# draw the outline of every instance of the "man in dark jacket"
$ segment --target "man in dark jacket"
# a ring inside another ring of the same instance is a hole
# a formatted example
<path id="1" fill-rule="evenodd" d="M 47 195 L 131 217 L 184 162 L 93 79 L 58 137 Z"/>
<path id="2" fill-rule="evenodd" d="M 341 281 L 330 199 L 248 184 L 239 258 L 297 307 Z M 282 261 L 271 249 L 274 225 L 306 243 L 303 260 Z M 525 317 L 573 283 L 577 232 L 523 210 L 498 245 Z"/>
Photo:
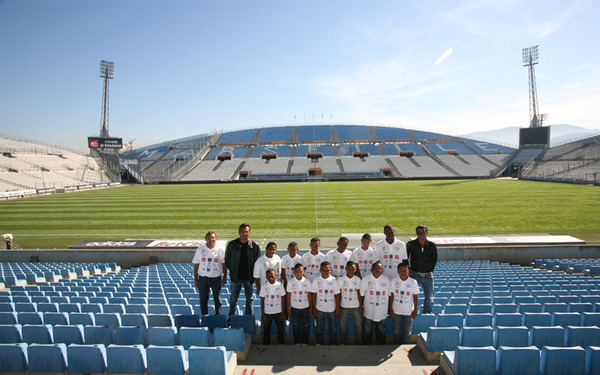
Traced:
<path id="1" fill-rule="evenodd" d="M 240 238 L 230 241 L 227 245 L 225 255 L 225 263 L 230 275 L 231 283 L 231 292 L 229 316 L 235 315 L 239 295 L 242 287 L 244 288 L 246 298 L 245 309 L 245 315 L 253 315 L 253 276 L 254 264 L 260 255 L 260 249 L 259 244 L 249 238 L 251 231 L 250 225 L 245 223 L 240 225 L 238 232 Z"/>
<path id="2" fill-rule="evenodd" d="M 406 245 L 408 256 L 410 263 L 410 277 L 416 279 L 418 283 L 423 287 L 424 297 L 423 314 L 432 313 L 433 303 L 434 288 L 433 281 L 433 272 L 436 266 L 438 258 L 437 248 L 435 244 L 427 239 L 428 231 L 426 225 L 419 225 L 416 229 L 417 238 L 407 243 Z"/>

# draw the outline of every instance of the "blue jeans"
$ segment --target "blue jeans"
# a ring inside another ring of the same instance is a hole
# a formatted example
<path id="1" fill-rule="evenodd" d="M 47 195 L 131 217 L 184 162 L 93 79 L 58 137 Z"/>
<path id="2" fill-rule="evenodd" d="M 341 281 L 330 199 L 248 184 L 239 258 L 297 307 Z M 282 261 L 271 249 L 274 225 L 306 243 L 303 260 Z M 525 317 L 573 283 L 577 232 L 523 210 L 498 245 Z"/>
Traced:
<path id="1" fill-rule="evenodd" d="M 321 345 L 325 345 L 324 335 L 325 337 L 325 324 L 327 324 L 329 331 L 329 344 L 337 344 L 337 339 L 335 319 L 335 312 L 325 312 L 319 311 L 316 320 L 316 343 Z"/>
<path id="2" fill-rule="evenodd" d="M 347 308 L 341 307 L 340 328 L 341 344 L 348 345 L 348 336 L 347 332 L 348 328 L 348 318 L 352 315 L 352 320 L 355 331 L 355 336 L 354 345 L 360 345 L 362 341 L 361 338 L 361 317 L 360 313 L 359 308 Z"/>
<path id="3" fill-rule="evenodd" d="M 376 341 L 378 345 L 384 345 L 386 342 L 385 327 L 386 319 L 376 322 L 372 320 L 365 317 L 363 323 L 363 344 L 367 345 L 371 344 L 373 339 L 373 330 L 375 330 Z"/>
<path id="4" fill-rule="evenodd" d="M 394 318 L 394 344 L 410 344 L 411 335 L 412 327 L 412 319 L 411 315 L 400 315 L 396 314 Z"/>
<path id="5" fill-rule="evenodd" d="M 199 282 L 198 286 L 200 303 L 201 313 L 203 315 L 209 314 L 208 306 L 209 294 L 209 290 L 212 290 L 214 300 L 215 310 L 215 314 L 218 315 L 220 314 L 221 303 L 220 299 L 221 283 L 221 277 L 209 278 L 210 277 L 199 276 Z"/>
<path id="6" fill-rule="evenodd" d="M 253 302 L 253 284 L 248 280 L 239 280 L 236 282 L 231 281 L 231 287 L 230 306 L 229 315 L 235 315 L 238 299 L 242 286 L 244 287 L 245 295 L 246 299 L 245 306 L 245 315 L 253 315 L 253 308 L 252 310 Z"/>
<path id="7" fill-rule="evenodd" d="M 414 279 L 422 286 L 424 295 L 423 314 L 432 313 L 433 305 L 434 288 L 433 275 L 430 273 L 431 276 L 427 276 L 425 277 L 421 276 L 418 272 L 411 270 L 409 276 Z"/>
<path id="8" fill-rule="evenodd" d="M 309 308 L 300 309 L 296 309 L 292 307 L 291 310 L 292 328 L 293 330 L 294 344 L 308 344 L 310 329 L 310 323 Z"/>

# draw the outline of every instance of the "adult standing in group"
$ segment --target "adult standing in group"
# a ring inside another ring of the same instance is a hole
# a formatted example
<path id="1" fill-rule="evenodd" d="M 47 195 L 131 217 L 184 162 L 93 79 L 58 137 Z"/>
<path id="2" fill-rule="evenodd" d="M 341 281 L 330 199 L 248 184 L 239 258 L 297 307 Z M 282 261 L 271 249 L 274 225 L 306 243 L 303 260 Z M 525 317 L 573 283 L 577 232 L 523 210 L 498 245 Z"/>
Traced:
<path id="1" fill-rule="evenodd" d="M 230 241 L 227 245 L 225 253 L 225 260 L 226 266 L 229 271 L 231 282 L 231 292 L 229 316 L 235 315 L 239 294 L 243 286 L 246 299 L 245 306 L 245 315 L 253 315 L 253 299 L 254 265 L 260 254 L 260 246 L 254 240 L 250 239 L 251 229 L 249 224 L 244 223 L 240 225 L 238 230 L 239 238 Z"/>
<path id="2" fill-rule="evenodd" d="M 389 224 L 384 226 L 384 232 L 385 238 L 376 243 L 375 249 L 379 255 L 379 259 L 383 267 L 384 275 L 390 279 L 397 277 L 397 265 L 404 261 L 408 262 L 406 246 L 403 242 L 395 238 L 395 229 L 393 225 Z"/>
<path id="3" fill-rule="evenodd" d="M 209 292 L 212 291 L 215 309 L 215 314 L 219 316 L 221 307 L 220 296 L 221 287 L 226 283 L 227 277 L 227 269 L 225 265 L 225 251 L 223 247 L 216 244 L 217 237 L 215 232 L 209 231 L 205 236 L 206 243 L 197 248 L 192 261 L 194 265 L 194 275 L 195 285 L 198 289 L 201 309 L 201 314 L 205 315 L 209 314 L 208 308 Z"/>
<path id="4" fill-rule="evenodd" d="M 417 238 L 407 243 L 407 251 L 410 262 L 410 277 L 414 279 L 420 284 L 423 289 L 424 297 L 423 314 L 432 313 L 433 305 L 434 286 L 433 279 L 433 272 L 436 266 L 438 258 L 437 248 L 435 244 L 427 239 L 428 231 L 426 225 L 418 225 L 416 229 Z"/>
<path id="5" fill-rule="evenodd" d="M 331 273 L 332 276 L 339 280 L 342 277 L 346 274 L 345 267 L 347 263 L 352 255 L 351 251 L 347 249 L 350 240 L 346 237 L 340 237 L 337 242 L 337 248 L 327 252 L 326 256 L 332 268 Z"/>

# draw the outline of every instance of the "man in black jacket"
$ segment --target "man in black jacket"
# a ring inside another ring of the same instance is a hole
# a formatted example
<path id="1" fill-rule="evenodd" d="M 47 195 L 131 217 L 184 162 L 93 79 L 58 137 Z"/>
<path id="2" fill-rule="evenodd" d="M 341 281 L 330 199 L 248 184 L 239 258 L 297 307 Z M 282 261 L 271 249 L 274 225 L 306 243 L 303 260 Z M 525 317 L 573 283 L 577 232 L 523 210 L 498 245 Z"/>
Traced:
<path id="1" fill-rule="evenodd" d="M 229 316 L 235 315 L 238 298 L 243 285 L 246 298 L 245 309 L 245 315 L 253 315 L 253 276 L 254 264 L 260 255 L 260 249 L 259 244 L 249 238 L 251 231 L 250 225 L 245 223 L 240 225 L 238 230 L 239 238 L 231 241 L 227 244 L 225 255 L 225 263 L 230 275 L 231 283 L 231 292 Z"/>
<path id="2" fill-rule="evenodd" d="M 416 229 L 417 239 L 410 241 L 406 244 L 407 252 L 410 263 L 410 272 L 409 276 L 417 281 L 423 287 L 424 297 L 423 314 L 432 313 L 433 303 L 433 291 L 434 287 L 433 282 L 433 272 L 436 266 L 438 258 L 437 248 L 435 244 L 427 239 L 428 231 L 426 225 L 419 225 Z"/>

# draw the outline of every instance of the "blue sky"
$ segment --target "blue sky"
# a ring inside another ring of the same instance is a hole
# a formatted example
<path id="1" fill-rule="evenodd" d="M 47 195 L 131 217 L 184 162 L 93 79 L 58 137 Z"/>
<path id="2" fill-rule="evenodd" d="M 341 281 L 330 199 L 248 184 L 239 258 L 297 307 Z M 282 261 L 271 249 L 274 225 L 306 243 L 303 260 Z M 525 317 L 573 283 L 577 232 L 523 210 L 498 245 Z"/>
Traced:
<path id="1" fill-rule="evenodd" d="M 600 34 L 599 1 L 477 0 L 451 1 L 187 1 L 115 0 L 93 1 L 0 0 L 0 134 L 85 150 L 87 136 L 99 134 L 103 83 L 99 75 L 99 59 L 115 62 L 115 78 L 110 83 L 110 133 L 127 142 L 135 137 L 134 147 L 208 132 L 265 126 L 322 123 L 353 123 L 400 126 L 456 135 L 511 126 L 527 126 L 529 118 L 527 69 L 522 66 L 522 48 L 539 44 L 540 62 L 536 67 L 540 112 L 549 114 L 547 125 L 567 123 L 589 128 L 600 128 L 600 47 L 596 40 Z"/>

